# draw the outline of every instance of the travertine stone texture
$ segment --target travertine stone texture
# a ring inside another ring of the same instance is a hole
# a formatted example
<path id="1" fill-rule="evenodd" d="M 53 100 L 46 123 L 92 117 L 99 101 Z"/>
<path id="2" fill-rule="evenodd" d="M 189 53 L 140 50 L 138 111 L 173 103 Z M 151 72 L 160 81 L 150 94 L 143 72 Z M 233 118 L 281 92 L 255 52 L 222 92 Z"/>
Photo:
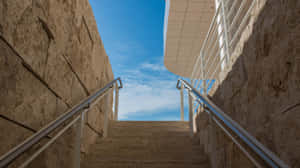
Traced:
<path id="1" fill-rule="evenodd" d="M 68 109 L 90 94 L 104 86 L 114 78 L 109 60 L 99 35 L 91 7 L 88 0 L 24 0 L 20 1 L 0 0 L 0 118 L 0 124 L 4 131 L 0 135 L 0 156 L 21 142 L 34 133 L 1 117 L 4 116 L 10 119 L 33 129 L 38 130 L 63 113 Z M 35 164 L 45 167 L 70 167 L 71 152 L 73 149 L 73 143 L 75 135 L 74 127 L 55 143 L 52 149 L 47 150 Z M 105 99 L 99 102 L 99 104 L 89 111 L 86 117 L 82 150 L 83 153 L 88 153 L 90 144 L 93 144 L 97 137 L 102 135 L 103 121 L 104 110 L 112 110 L 112 95 L 109 101 Z M 109 103 L 109 106 L 105 106 L 104 103 Z"/>
<path id="2" fill-rule="evenodd" d="M 253 26 L 249 27 L 245 31 L 241 38 L 245 43 L 236 45 L 242 47 L 237 49 L 236 59 L 232 68 L 224 80 L 214 93 L 212 98 L 223 110 L 267 147 L 275 153 L 291 167 L 300 167 L 300 131 L 300 70 L 300 1 L 296 0 L 283 1 L 273 0 L 268 0 L 263 3 L 262 8 L 256 18 Z M 245 168 L 250 167 L 254 167 L 234 144 L 223 134 L 221 130 L 214 125 L 210 125 L 207 121 L 208 117 L 206 113 L 201 113 L 198 117 L 197 123 L 200 134 L 200 142 L 205 145 L 211 157 L 212 167 L 241 167 Z M 213 128 L 213 136 L 209 136 L 209 128 Z"/>

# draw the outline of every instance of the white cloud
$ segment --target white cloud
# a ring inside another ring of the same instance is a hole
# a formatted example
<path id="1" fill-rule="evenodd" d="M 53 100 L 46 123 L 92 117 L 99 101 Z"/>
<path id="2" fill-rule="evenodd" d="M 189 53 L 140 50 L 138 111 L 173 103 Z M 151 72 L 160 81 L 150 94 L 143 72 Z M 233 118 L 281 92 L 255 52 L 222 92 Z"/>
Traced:
<path id="1" fill-rule="evenodd" d="M 160 119 L 162 121 L 180 121 L 181 119 L 179 115 L 177 116 L 179 117 L 173 116 L 167 116 Z"/>
<path id="2" fill-rule="evenodd" d="M 129 80 L 124 86 L 125 86 L 120 95 L 120 106 L 119 119 L 127 119 L 129 115 L 135 115 L 141 113 L 141 112 L 149 114 L 154 114 L 158 111 L 165 109 L 180 109 L 180 97 L 179 93 L 175 88 L 176 81 L 167 81 L 169 80 L 161 81 L 159 80 L 146 83 L 138 81 Z"/>
<path id="3" fill-rule="evenodd" d="M 180 92 L 176 88 L 177 77 L 166 71 L 161 72 L 164 68 L 157 64 L 144 63 L 139 66 L 135 69 L 127 69 L 122 72 L 122 79 L 124 84 L 124 88 L 120 91 L 119 114 L 119 119 L 130 119 L 131 116 L 143 116 L 142 112 L 147 115 L 151 114 L 155 114 L 164 110 L 172 110 L 180 112 Z M 160 72 L 159 75 L 155 75 L 155 73 L 146 73 L 144 68 L 155 70 Z M 162 120 L 168 120 L 166 117 Z M 171 120 L 175 117 L 168 119 Z"/>
<path id="4" fill-rule="evenodd" d="M 155 71 L 165 71 L 166 69 L 163 65 L 157 64 L 145 63 L 141 65 L 141 68 L 144 69 L 149 69 Z"/>

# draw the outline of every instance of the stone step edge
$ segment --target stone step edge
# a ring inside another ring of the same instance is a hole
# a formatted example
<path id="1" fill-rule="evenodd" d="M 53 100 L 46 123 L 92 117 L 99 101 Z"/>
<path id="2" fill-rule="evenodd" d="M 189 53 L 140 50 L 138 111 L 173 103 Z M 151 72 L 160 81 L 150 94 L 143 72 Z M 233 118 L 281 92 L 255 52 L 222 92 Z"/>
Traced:
<path id="1" fill-rule="evenodd" d="M 207 163 L 208 161 L 208 159 L 204 158 L 206 159 L 200 160 L 201 159 L 197 160 L 127 160 L 129 159 L 125 160 L 112 160 L 108 159 L 102 160 L 94 160 L 92 161 L 96 162 L 100 163 L 98 162 L 104 163 L 108 162 L 109 163 L 149 163 L 147 164 L 154 163 L 163 163 L 161 164 L 168 163 L 174 164 L 183 163 L 193 163 L 198 164 Z M 85 161 L 91 161 L 88 159 L 84 159 L 86 160 L 82 160 Z"/>

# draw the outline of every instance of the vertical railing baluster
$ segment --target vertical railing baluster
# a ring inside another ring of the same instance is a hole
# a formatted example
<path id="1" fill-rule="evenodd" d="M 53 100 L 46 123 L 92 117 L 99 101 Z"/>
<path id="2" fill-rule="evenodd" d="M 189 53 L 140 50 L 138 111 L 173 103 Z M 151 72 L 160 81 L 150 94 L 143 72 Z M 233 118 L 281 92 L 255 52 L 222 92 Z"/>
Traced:
<path id="1" fill-rule="evenodd" d="M 204 93 L 202 94 L 206 95 L 206 76 L 204 66 L 206 65 L 204 63 L 205 59 L 204 61 L 204 56 L 202 52 L 200 53 L 201 55 L 201 69 L 202 69 L 201 73 L 202 83 L 201 83 L 203 86 L 203 91 Z M 200 93 L 201 91 L 201 86 L 200 88 Z"/>
<path id="2" fill-rule="evenodd" d="M 107 93 L 105 97 L 106 97 L 106 101 L 104 101 L 105 103 L 105 107 L 104 120 L 103 135 L 104 138 L 106 138 L 108 134 L 108 129 L 109 119 L 109 115 L 110 109 L 109 111 L 110 105 L 109 107 L 110 97 L 110 93 Z"/>
<path id="3" fill-rule="evenodd" d="M 181 104 L 181 121 L 184 121 L 184 87 L 185 86 L 181 85 L 180 94 L 181 102 L 180 100 Z"/>
<path id="4" fill-rule="evenodd" d="M 115 104 L 114 109 L 114 120 L 117 121 L 118 119 L 118 113 L 119 99 L 119 87 L 117 83 L 115 83 L 114 87 L 115 85 L 115 102 L 114 106 Z"/>
<path id="5" fill-rule="evenodd" d="M 194 130 L 193 125 L 194 127 L 193 120 L 193 110 L 194 112 L 193 105 L 193 96 L 192 98 L 190 90 L 188 95 L 189 99 L 189 120 L 190 130 L 191 136 L 193 136 L 193 132 Z"/>
<path id="6" fill-rule="evenodd" d="M 228 35 L 229 31 L 228 33 L 227 21 L 225 9 L 224 0 L 221 0 L 221 4 L 219 5 L 221 5 L 222 15 L 221 17 L 223 21 L 224 35 L 225 47 L 226 61 L 226 65 L 224 66 L 228 66 L 229 65 L 230 57 L 230 53 L 229 48 L 230 50 L 229 46 L 230 47 L 228 42 L 229 38 L 228 40 Z"/>
<path id="7" fill-rule="evenodd" d="M 192 122 L 193 126 L 193 133 L 196 133 L 197 131 L 197 125 L 195 124 L 197 124 L 196 120 L 197 118 L 195 117 L 199 116 L 197 114 L 198 114 L 196 111 L 196 115 L 195 113 L 194 115 L 195 110 L 199 110 L 194 108 L 193 109 L 193 124 Z"/>
<path id="8" fill-rule="evenodd" d="M 76 168 L 80 168 L 80 162 L 81 146 L 81 140 L 83 135 L 83 131 L 85 122 L 85 115 L 88 111 L 90 109 L 84 109 L 82 113 L 81 114 L 80 120 L 77 121 L 76 136 L 74 150 L 73 167 Z"/>
<path id="9" fill-rule="evenodd" d="M 212 114 L 213 113 L 209 112 L 209 136 L 208 134 L 209 140 L 209 150 L 211 158 L 214 158 L 214 148 L 215 142 L 214 144 L 215 138 L 214 136 L 215 132 L 213 118 Z"/>
<path id="10" fill-rule="evenodd" d="M 203 56 L 204 56 L 202 52 L 200 52 L 201 63 L 200 67 L 201 71 L 201 79 L 202 81 L 199 90 L 200 88 L 200 94 L 201 92 L 202 87 L 204 91 L 203 85 L 204 86 L 203 84 L 205 76 L 204 64 L 204 60 Z"/>

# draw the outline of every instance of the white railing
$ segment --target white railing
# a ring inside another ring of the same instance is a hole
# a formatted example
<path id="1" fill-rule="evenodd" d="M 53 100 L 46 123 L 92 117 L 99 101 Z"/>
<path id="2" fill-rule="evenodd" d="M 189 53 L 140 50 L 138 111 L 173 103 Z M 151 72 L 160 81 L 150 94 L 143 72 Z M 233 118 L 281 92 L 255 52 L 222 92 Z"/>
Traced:
<path id="1" fill-rule="evenodd" d="M 26 159 L 18 168 L 23 168 L 27 167 L 30 163 L 44 151 L 69 129 L 76 124 L 77 130 L 75 140 L 76 141 L 73 154 L 73 160 L 72 167 L 76 168 L 80 168 L 80 153 L 82 133 L 84 124 L 84 119 L 87 112 L 103 98 L 107 99 L 106 100 L 106 104 L 108 107 L 111 99 L 110 94 L 111 91 L 115 90 L 114 114 L 112 118 L 115 120 L 118 120 L 118 105 L 119 89 L 122 88 L 122 83 L 120 78 L 117 78 L 109 83 L 105 86 L 94 93 L 90 96 L 83 100 L 78 104 L 74 106 L 69 110 L 50 123 L 27 139 L 23 142 L 0 157 L 0 168 L 6 168 L 11 164 L 25 152 L 29 150 L 32 146 L 40 142 L 43 138 L 47 136 L 58 128 L 62 126 L 61 130 L 52 137 L 44 144 Z M 103 137 L 107 137 L 109 118 L 109 108 L 107 107 L 105 111 L 104 116 Z"/>
<path id="2" fill-rule="evenodd" d="M 246 26 L 249 20 L 251 12 L 253 11 L 254 7 L 258 0 L 216 0 L 216 12 L 212 20 L 209 30 L 201 48 L 200 53 L 196 60 L 191 77 L 193 86 L 197 89 L 198 87 L 200 91 L 206 93 L 210 89 L 211 85 L 218 85 L 223 77 L 222 76 L 222 72 L 231 65 L 230 60 L 233 52 L 238 42 L 238 40 Z"/>

